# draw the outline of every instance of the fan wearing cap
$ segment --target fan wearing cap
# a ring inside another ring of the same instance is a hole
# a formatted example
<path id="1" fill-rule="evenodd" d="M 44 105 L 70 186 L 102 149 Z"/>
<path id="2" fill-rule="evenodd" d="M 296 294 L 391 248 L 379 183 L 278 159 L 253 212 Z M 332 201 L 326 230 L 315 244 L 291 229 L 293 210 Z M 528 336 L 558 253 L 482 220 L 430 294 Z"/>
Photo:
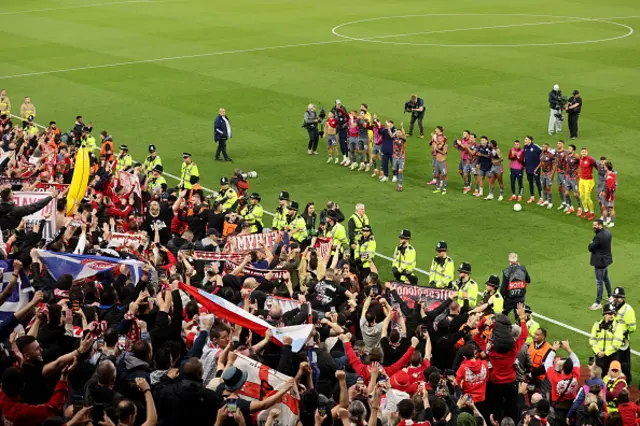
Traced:
<path id="1" fill-rule="evenodd" d="M 494 313 L 501 313 L 503 310 L 504 300 L 501 295 L 497 290 L 500 285 L 500 281 L 498 275 L 490 275 L 486 283 L 486 287 L 482 298 L 477 307 L 469 313 L 486 312 L 489 308 Z M 526 306 L 525 311 L 526 313 Z"/>
<path id="2" fill-rule="evenodd" d="M 603 379 L 606 387 L 606 393 L 605 398 L 607 405 L 607 410 L 609 414 L 618 412 L 618 398 L 622 390 L 626 388 L 629 381 L 622 372 L 622 367 L 619 361 L 615 360 L 610 363 L 607 376 Z"/>
<path id="3" fill-rule="evenodd" d="M 418 284 L 418 279 L 413 272 L 416 266 L 416 252 L 413 246 L 408 242 L 411 238 L 411 231 L 407 229 L 403 229 L 399 236 L 400 241 L 399 245 L 395 248 L 392 265 L 392 272 L 396 280 L 403 282 L 409 282 L 414 285 Z"/>
<path id="4" fill-rule="evenodd" d="M 299 204 L 297 201 L 292 200 L 289 205 L 287 214 L 285 220 L 284 230 L 289 233 L 289 238 L 301 244 L 302 244 L 306 241 L 308 234 L 306 222 L 302 217 L 298 216 Z"/>
<path id="5" fill-rule="evenodd" d="M 354 253 L 354 258 L 360 267 L 360 271 L 359 276 L 360 282 L 364 282 L 364 280 L 369 274 L 371 270 L 371 265 L 374 259 L 376 250 L 376 242 L 373 235 L 371 226 L 367 224 L 361 227 L 362 234 L 357 242 L 357 244 Z"/>
<path id="6" fill-rule="evenodd" d="M 616 320 L 619 326 L 623 328 L 624 341 L 619 353 L 619 359 L 622 365 L 622 369 L 626 377 L 628 382 L 632 382 L 631 369 L 630 344 L 629 339 L 630 335 L 634 333 L 637 327 L 635 311 L 626 301 L 625 289 L 622 287 L 615 287 L 613 294 L 613 302 L 616 308 Z"/>
<path id="7" fill-rule="evenodd" d="M 120 145 L 120 153 L 118 154 L 116 166 L 115 170 L 120 171 L 124 170 L 128 167 L 131 167 L 133 162 L 132 157 L 129 153 L 128 145 Z"/>
<path id="8" fill-rule="evenodd" d="M 147 177 L 150 178 L 153 174 L 153 169 L 158 165 L 162 166 L 162 161 L 161 157 L 157 155 L 156 149 L 155 145 L 151 144 L 148 147 L 149 154 L 146 158 L 143 165 L 143 170 L 147 173 Z"/>
<path id="9" fill-rule="evenodd" d="M 243 207 L 239 214 L 244 218 L 245 222 L 251 225 L 251 233 L 258 233 L 262 232 L 263 226 L 263 217 L 264 211 L 262 205 L 260 204 L 261 198 L 257 192 L 253 192 L 249 197 L 249 203 Z"/>
<path id="10" fill-rule="evenodd" d="M 283 230 L 288 212 L 287 206 L 289 202 L 289 193 L 286 191 L 281 191 L 279 195 L 279 204 L 275 212 L 274 218 L 272 222 L 272 229 L 277 230 Z"/>
<path id="11" fill-rule="evenodd" d="M 471 270 L 471 264 L 468 262 L 462 262 L 458 269 L 459 275 L 459 279 L 455 283 L 456 288 L 457 286 L 459 296 L 457 300 L 459 304 L 464 305 L 464 299 L 468 299 L 470 308 L 477 306 L 478 296 L 478 284 L 474 280 L 470 278 Z"/>
<path id="12" fill-rule="evenodd" d="M 159 187 L 163 190 L 159 192 L 165 192 L 168 186 L 166 179 L 162 176 L 163 170 L 163 166 L 160 164 L 156 164 L 150 172 L 151 174 L 147 181 L 147 188 L 150 193 L 157 192 Z"/>
<path id="13" fill-rule="evenodd" d="M 446 241 L 439 241 L 436 246 L 436 255 L 433 259 L 429 275 L 430 285 L 439 288 L 445 288 L 449 286 L 453 279 L 454 269 L 454 264 L 452 259 L 448 255 L 448 246 Z"/>
<path id="14" fill-rule="evenodd" d="M 191 154 L 184 152 L 183 155 L 183 162 L 181 168 L 181 173 L 180 188 L 188 190 L 192 188 L 191 177 L 195 176 L 199 177 L 199 173 L 198 166 L 193 162 Z"/>
<path id="15" fill-rule="evenodd" d="M 220 189 L 217 196 L 215 198 L 215 202 L 219 203 L 223 206 L 223 210 L 227 211 L 234 209 L 237 205 L 238 200 L 238 196 L 236 192 L 230 187 L 230 182 L 227 177 L 223 176 L 220 180 Z"/>
<path id="16" fill-rule="evenodd" d="M 624 339 L 624 328 L 615 321 L 616 309 L 614 303 L 606 303 L 603 309 L 603 319 L 594 323 L 590 333 L 589 343 L 596 357 L 595 363 L 604 371 L 608 371 L 610 363 L 618 358 L 618 352 L 622 346 Z"/>
<path id="17" fill-rule="evenodd" d="M 338 213 L 334 210 L 329 210 L 326 216 L 327 228 L 327 237 L 332 239 L 332 249 L 331 253 L 332 255 L 337 251 L 345 253 L 349 248 L 349 242 L 346 231 L 343 225 L 338 222 Z"/>

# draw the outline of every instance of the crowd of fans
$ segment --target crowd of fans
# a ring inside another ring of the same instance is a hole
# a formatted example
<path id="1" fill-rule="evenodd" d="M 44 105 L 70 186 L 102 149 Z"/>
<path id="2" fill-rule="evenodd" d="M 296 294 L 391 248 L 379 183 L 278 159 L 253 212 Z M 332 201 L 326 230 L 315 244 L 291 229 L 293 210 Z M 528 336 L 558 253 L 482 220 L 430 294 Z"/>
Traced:
<path id="1" fill-rule="evenodd" d="M 283 414 L 277 404 L 296 388 L 300 402 L 292 408 L 297 420 L 285 425 L 324 426 L 337 423 L 346 426 L 473 425 L 635 424 L 638 409 L 630 400 L 619 362 L 612 360 L 607 371 L 591 366 L 591 379 L 582 387 L 578 386 L 580 362 L 567 341 L 547 343 L 546 331 L 537 324 L 524 304 L 514 305 L 515 323 L 497 305 L 494 279 L 490 277 L 485 294 L 471 299 L 466 286 L 436 304 L 401 298 L 393 284 L 378 275 L 373 256 L 370 225 L 348 228 L 354 239 L 332 231 L 345 218 L 335 203 L 319 213 L 310 203 L 298 217 L 299 205 L 284 192 L 271 229 L 281 229 L 274 245 L 237 253 L 242 262 L 231 269 L 221 261 L 207 262 L 195 253 L 230 254 L 226 239 L 265 231 L 259 193 L 238 197 L 239 188 L 223 177 L 221 192 L 206 198 L 195 174 L 175 188 L 158 181 L 159 162 L 153 153 L 152 166 L 131 161 L 125 145 L 116 156 L 112 137 L 102 131 L 100 146 L 94 140 L 91 129 L 79 116 L 72 131 L 62 133 L 54 123 L 44 130 L 25 130 L 8 115 L 0 117 L 3 155 L 0 174 L 13 180 L 0 190 L 0 224 L 4 238 L 0 246 L 6 267 L 0 301 L 9 315 L 0 325 L 1 354 L 0 407 L 5 425 L 222 425 L 281 424 Z M 310 324 L 314 327 L 302 350 L 293 353 L 291 338 L 277 345 L 271 330 L 261 334 L 220 315 L 210 316 L 184 289 L 190 287 L 215 295 L 276 327 Z M 68 215 L 65 192 L 55 190 L 40 205 L 21 207 L 14 204 L 14 192 L 46 183 L 70 184 L 76 151 L 83 144 L 91 149 L 91 176 L 85 196 Z M 96 255 L 144 261 L 141 277 L 125 266 L 77 280 L 67 273 L 55 280 L 44 265 L 44 252 Z M 265 389 L 261 399 L 244 399 L 249 373 L 235 364 L 241 354 L 291 378 L 281 389 Z M 27 228 L 23 218 L 55 199 L 58 232 L 44 239 L 41 223 Z M 14 291 L 30 284 L 36 290 L 29 302 L 16 311 L 9 308 Z M 135 243 L 113 247 L 109 245 L 115 233 L 128 234 Z M 315 238 L 330 237 L 331 249 L 323 253 L 316 249 Z M 303 303 L 285 312 L 275 296 Z M 140 192 L 125 184 L 124 172 L 138 177 Z M 246 271 L 286 270 L 280 277 Z M 468 282 L 471 267 L 460 268 L 460 280 Z M 27 116 L 25 129 L 35 127 Z M 363 251 L 372 257 L 353 256 Z M 562 349 L 567 357 L 555 355 Z"/>

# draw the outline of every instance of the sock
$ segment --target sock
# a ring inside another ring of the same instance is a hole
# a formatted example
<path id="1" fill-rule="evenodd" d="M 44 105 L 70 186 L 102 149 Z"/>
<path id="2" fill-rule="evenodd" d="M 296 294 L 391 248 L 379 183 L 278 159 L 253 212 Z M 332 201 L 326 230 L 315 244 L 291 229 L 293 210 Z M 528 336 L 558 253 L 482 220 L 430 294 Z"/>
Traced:
<path id="1" fill-rule="evenodd" d="M 500 187 L 500 196 L 503 196 L 504 194 L 504 187 Z"/>
<path id="2" fill-rule="evenodd" d="M 446 179 L 444 182 L 443 180 L 444 190 L 446 190 L 448 186 L 448 182 Z"/>
<path id="3" fill-rule="evenodd" d="M 403 182 L 403 173 L 398 173 L 397 178 L 398 176 L 398 182 L 399 186 L 402 186 Z"/>
<path id="4" fill-rule="evenodd" d="M 548 198 L 549 204 L 552 204 L 552 192 L 550 192 L 552 191 L 548 192 Z"/>
<path id="5" fill-rule="evenodd" d="M 578 208 L 582 209 L 583 205 L 582 204 L 581 199 L 579 195 L 575 195 L 575 196 L 577 203 Z"/>
<path id="6" fill-rule="evenodd" d="M 566 195 L 565 193 L 565 201 L 567 206 L 572 207 L 572 204 L 570 195 Z"/>
<path id="7" fill-rule="evenodd" d="M 563 192 L 560 191 L 559 194 L 561 202 L 562 205 L 566 204 L 565 200 L 565 196 Z"/>
<path id="8" fill-rule="evenodd" d="M 615 220 L 615 214 L 613 215 L 608 216 L 610 217 L 610 221 L 613 223 Z"/>
<path id="9" fill-rule="evenodd" d="M 494 192 L 494 188 L 495 187 L 491 186 L 489 192 L 489 194 L 493 196 Z"/>
<path id="10" fill-rule="evenodd" d="M 360 162 L 361 163 L 365 162 L 364 161 L 364 154 L 362 153 L 359 154 Z"/>
<path id="11" fill-rule="evenodd" d="M 519 190 L 519 194 L 517 195 L 522 196 L 523 194 L 523 189 L 522 186 Z"/>
<path id="12" fill-rule="evenodd" d="M 377 158 L 374 157 L 372 163 L 374 170 L 377 169 Z"/>

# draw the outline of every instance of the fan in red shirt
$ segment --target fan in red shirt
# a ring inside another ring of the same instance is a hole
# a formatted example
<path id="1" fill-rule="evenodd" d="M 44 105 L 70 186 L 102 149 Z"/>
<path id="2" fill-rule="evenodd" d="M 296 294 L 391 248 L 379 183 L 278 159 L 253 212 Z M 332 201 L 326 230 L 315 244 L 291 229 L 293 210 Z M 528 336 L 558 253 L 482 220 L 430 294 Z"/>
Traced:
<path id="1" fill-rule="evenodd" d="M 485 412 L 484 405 L 486 389 L 486 385 L 489 375 L 488 364 L 486 360 L 479 358 L 479 354 L 473 345 L 466 345 L 459 351 L 464 359 L 457 370 L 456 377 L 456 381 L 464 394 L 471 395 L 473 401 L 480 412 Z"/>
<path id="2" fill-rule="evenodd" d="M 551 388 L 551 402 L 554 406 L 556 418 L 564 419 L 574 400 L 579 389 L 580 367 L 580 363 L 578 358 L 569 346 L 569 342 L 565 340 L 562 342 L 555 342 L 544 363 L 548 380 L 549 380 Z M 556 353 L 561 347 L 568 352 L 570 358 L 556 360 Z"/>
<path id="3" fill-rule="evenodd" d="M 580 196 L 584 209 L 583 217 L 591 221 L 595 218 L 595 210 L 592 195 L 595 185 L 593 177 L 593 169 L 597 169 L 598 165 L 597 161 L 592 157 L 588 155 L 588 151 L 585 147 L 581 149 L 580 164 L 580 169 L 579 178 L 580 176 L 579 189 Z"/>

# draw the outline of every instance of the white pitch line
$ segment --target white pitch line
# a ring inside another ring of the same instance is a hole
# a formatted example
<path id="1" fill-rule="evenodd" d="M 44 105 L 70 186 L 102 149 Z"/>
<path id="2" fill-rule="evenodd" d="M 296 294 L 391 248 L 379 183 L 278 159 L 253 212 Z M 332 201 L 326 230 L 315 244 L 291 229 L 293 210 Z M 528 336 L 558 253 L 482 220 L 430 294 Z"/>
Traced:
<path id="1" fill-rule="evenodd" d="M 0 11 L 0 16 L 36 13 L 41 12 L 45 12 L 77 9 L 84 8 L 101 7 L 134 3 L 163 3 L 168 2 L 174 0 L 129 0 L 127 1 L 111 2 L 105 3 L 85 4 L 72 6 L 68 6 L 56 8 L 46 8 L 42 9 L 28 10 L 5 12 Z"/>
<path id="2" fill-rule="evenodd" d="M 587 332 L 549 317 L 543 315 L 535 312 L 533 314 L 537 317 L 543 320 L 561 327 L 579 334 L 588 337 L 591 335 Z M 391 257 L 376 252 L 375 254 L 379 257 L 389 261 L 394 261 Z M 180 177 L 174 175 L 167 172 L 164 172 L 163 174 L 180 182 Z M 424 270 L 419 268 L 415 268 L 415 270 L 424 275 L 428 275 L 428 272 Z M 203 190 L 204 190 L 210 193 L 217 192 L 203 186 Z M 640 356 L 640 352 L 633 350 L 630 352 L 637 356 Z M 262 210 L 267 214 L 271 216 L 275 216 L 274 214 L 266 210 Z"/>

